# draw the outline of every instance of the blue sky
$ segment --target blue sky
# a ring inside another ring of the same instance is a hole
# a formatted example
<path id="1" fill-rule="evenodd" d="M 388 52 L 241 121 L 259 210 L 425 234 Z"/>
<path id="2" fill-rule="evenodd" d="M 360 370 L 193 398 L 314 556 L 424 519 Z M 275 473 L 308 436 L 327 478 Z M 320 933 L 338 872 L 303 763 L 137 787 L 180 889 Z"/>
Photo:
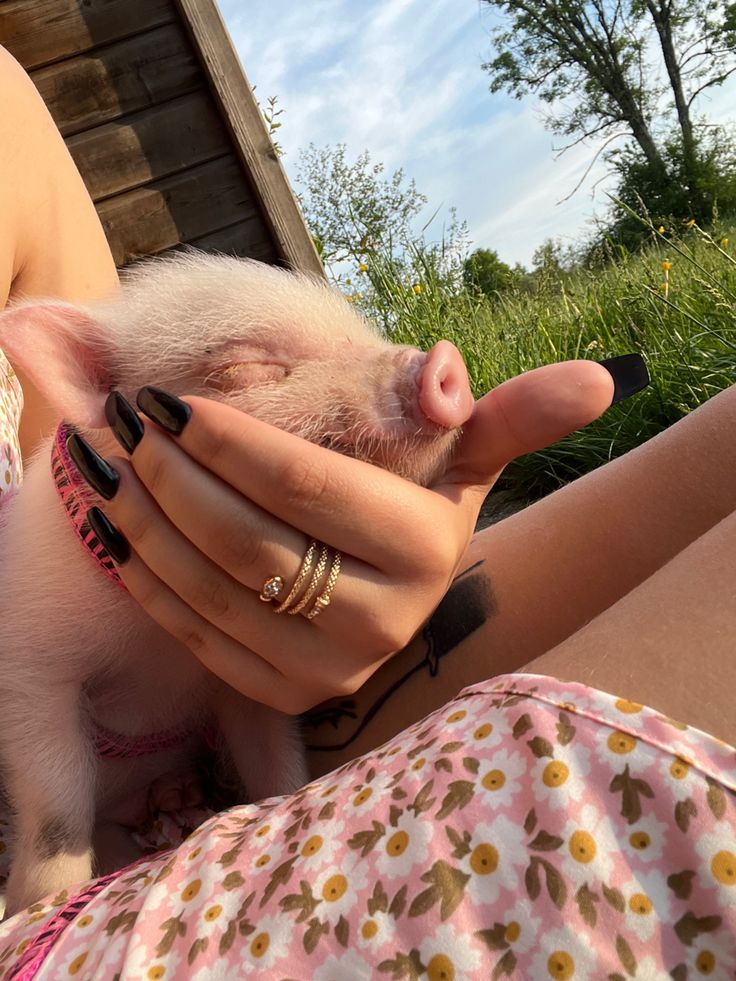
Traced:
<path id="1" fill-rule="evenodd" d="M 529 263 L 534 250 L 545 238 L 558 237 L 569 243 L 592 227 L 593 215 L 605 212 L 607 183 L 603 167 L 595 167 L 582 189 L 564 203 L 592 159 L 595 148 L 579 146 L 558 157 L 553 150 L 557 141 L 543 126 L 540 108 L 532 97 L 518 102 L 503 94 L 491 95 L 481 63 L 490 59 L 491 11 L 474 0 L 251 0 L 220 0 L 220 7 L 250 81 L 262 103 L 275 94 L 283 110 L 278 138 L 284 149 L 283 164 L 294 186 L 298 151 L 311 142 L 318 146 L 346 143 L 351 160 L 365 149 L 390 172 L 401 167 L 429 199 L 427 214 L 454 206 L 468 225 L 473 246 L 494 248 L 505 261 Z M 727 121 L 736 92 L 736 79 L 731 80 L 700 108 L 716 121 Z M 440 216 L 429 231 L 441 234 Z"/>

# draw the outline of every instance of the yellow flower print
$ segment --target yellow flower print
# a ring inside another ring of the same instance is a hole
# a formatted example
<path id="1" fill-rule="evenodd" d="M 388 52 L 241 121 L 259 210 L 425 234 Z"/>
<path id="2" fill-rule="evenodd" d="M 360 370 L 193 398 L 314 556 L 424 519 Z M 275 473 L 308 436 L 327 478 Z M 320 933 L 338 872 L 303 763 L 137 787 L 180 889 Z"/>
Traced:
<path id="1" fill-rule="evenodd" d="M 68 973 L 71 977 L 77 975 L 85 963 L 87 956 L 87 952 L 83 952 L 74 959 L 69 966 Z"/>
<path id="2" fill-rule="evenodd" d="M 504 785 L 506 781 L 506 777 L 503 771 L 499 769 L 494 769 L 487 772 L 482 778 L 481 783 L 484 788 L 491 791 L 496 791 L 501 789 Z"/>
<path id="3" fill-rule="evenodd" d="M 312 880 L 312 892 L 315 898 L 320 900 L 319 909 L 319 920 L 335 925 L 343 917 L 348 918 L 358 899 L 359 894 L 367 886 L 367 873 L 364 862 L 341 868 L 332 864 Z M 352 856 L 345 856 L 341 850 L 340 857 L 347 861 L 352 860 Z"/>
<path id="4" fill-rule="evenodd" d="M 470 867 L 477 875 L 487 875 L 495 872 L 498 866 L 499 858 L 498 850 L 490 843 L 485 842 L 477 845 L 472 851 L 469 858 Z"/>
<path id="5" fill-rule="evenodd" d="M 567 951 L 561 950 L 557 950 L 550 955 L 547 962 L 547 968 L 549 977 L 558 981 L 567 981 L 575 976 L 575 963 L 572 957 Z"/>
<path id="6" fill-rule="evenodd" d="M 564 840 L 562 874 L 573 882 L 568 885 L 581 885 L 595 877 L 608 881 L 613 871 L 613 855 L 620 851 L 620 846 L 616 839 L 607 816 L 599 812 L 594 804 L 585 804 L 581 809 L 577 819 L 567 821 L 562 836 Z"/>
<path id="7" fill-rule="evenodd" d="M 650 813 L 640 818 L 621 838 L 621 844 L 625 854 L 630 861 L 635 855 L 637 864 L 643 863 L 647 864 L 657 862 L 661 859 L 663 851 L 669 832 L 668 824 L 658 820 L 656 816 Z"/>
<path id="8" fill-rule="evenodd" d="M 211 922 L 217 919 L 221 915 L 223 908 L 221 904 L 215 904 L 207 909 L 204 914 L 204 918 L 207 922 Z"/>
<path id="9" fill-rule="evenodd" d="M 456 929 L 448 923 L 439 926 L 433 936 L 426 936 L 419 944 L 421 962 L 427 966 L 427 979 L 433 981 L 458 981 L 458 979 L 476 975 L 483 967 L 480 952 L 467 943 L 467 937 L 462 929 Z"/>
<path id="10" fill-rule="evenodd" d="M 643 943 L 647 943 L 651 940 L 658 925 L 664 922 L 671 922 L 675 912 L 670 900 L 670 891 L 664 888 L 661 875 L 657 870 L 651 872 L 637 873 L 636 877 L 621 886 L 624 902 L 625 931 L 628 936 L 636 936 Z"/>
<path id="11" fill-rule="evenodd" d="M 478 727 L 473 734 L 473 739 L 478 740 L 484 740 L 493 732 L 493 725 L 487 722 Z"/>
<path id="12" fill-rule="evenodd" d="M 570 854 L 575 861 L 580 863 L 587 864 L 593 861 L 597 853 L 597 846 L 594 837 L 588 832 L 580 829 L 573 832 L 568 843 L 568 847 Z"/>
<path id="13" fill-rule="evenodd" d="M 541 980 L 564 981 L 596 981 L 608 972 L 597 972 L 597 963 L 596 946 L 586 934 L 573 929 L 563 928 L 543 933 L 543 941 L 535 955 L 528 973 L 528 977 Z"/>
<path id="14" fill-rule="evenodd" d="M 184 903 L 189 902 L 197 896 L 201 888 L 202 883 L 200 879 L 195 879 L 184 888 L 181 893 L 181 898 Z"/>
<path id="15" fill-rule="evenodd" d="M 564 762 L 553 759 L 545 765 L 542 776 L 542 781 L 547 787 L 554 788 L 558 787 L 564 784 L 569 777 L 570 773 L 569 767 Z"/>
<path id="16" fill-rule="evenodd" d="M 408 834 L 404 829 L 393 833 L 388 839 L 385 846 L 386 853 L 392 857 L 396 857 L 403 855 L 410 843 L 410 838 Z"/>
<path id="17" fill-rule="evenodd" d="M 289 956 L 293 926 L 288 918 L 281 915 L 264 917 L 254 923 L 254 928 L 241 947 L 243 967 L 240 971 L 227 973 L 227 977 L 253 974 L 258 977 L 272 976 L 272 968 L 278 962 Z M 287 975 L 288 971 L 284 969 L 277 973 L 279 977 Z M 262 972 L 269 972 L 268 976 Z"/>
<path id="18" fill-rule="evenodd" d="M 682 780 L 686 778 L 690 768 L 687 762 L 686 762 L 680 758 L 676 758 L 669 766 L 669 773 L 672 778 L 676 780 Z"/>
<path id="19" fill-rule="evenodd" d="M 591 772 L 590 751 L 578 740 L 574 740 L 566 746 L 554 745 L 554 758 L 542 757 L 533 764 L 532 773 L 536 794 L 554 809 L 560 809 L 582 799 L 586 786 L 586 779 Z"/>
<path id="20" fill-rule="evenodd" d="M 147 981 L 160 981 L 165 977 L 166 969 L 164 965 L 160 964 L 159 965 L 155 965 L 149 968 L 146 974 Z"/>
<path id="21" fill-rule="evenodd" d="M 617 710 L 625 714 L 637 714 L 641 712 L 643 707 L 642 704 L 625 699 L 619 698 L 614 703 Z"/>
<path id="22" fill-rule="evenodd" d="M 521 900 L 509 909 L 505 909 L 503 918 L 504 928 L 503 940 L 513 949 L 516 955 L 528 952 L 537 942 L 542 921 L 532 915 L 532 903 L 528 900 Z"/>
<path id="23" fill-rule="evenodd" d="M 407 810 L 398 817 L 395 826 L 389 826 L 384 837 L 376 849 L 376 868 L 380 876 L 389 879 L 407 876 L 416 865 L 421 865 L 425 869 L 430 857 L 429 845 L 435 833 L 431 823 Z"/>
<path id="24" fill-rule="evenodd" d="M 255 935 L 250 944 L 250 954 L 255 959 L 260 959 L 267 953 L 270 943 L 270 935 L 266 932 L 261 932 Z"/>
<path id="25" fill-rule="evenodd" d="M 334 902 L 340 899 L 344 894 L 348 887 L 348 881 L 345 875 L 338 873 L 329 877 L 323 885 L 321 892 L 321 898 L 326 902 Z"/>
<path id="26" fill-rule="evenodd" d="M 322 836 L 318 834 L 314 834 L 308 838 L 301 848 L 300 852 L 302 856 L 310 857 L 318 852 L 322 847 L 324 843 Z"/>
<path id="27" fill-rule="evenodd" d="M 383 944 L 387 939 L 393 935 L 395 928 L 395 920 L 386 912 L 377 911 L 371 915 L 365 916 L 359 923 L 356 936 L 358 947 L 367 951 L 374 950 Z"/>
<path id="28" fill-rule="evenodd" d="M 722 885 L 732 887 L 736 887 L 736 852 L 730 851 L 725 849 L 718 852 L 713 856 L 710 867 L 714 879 Z"/>
<path id="29" fill-rule="evenodd" d="M 511 821 L 503 814 L 499 814 L 493 821 L 477 824 L 472 830 L 472 835 L 468 843 L 469 851 L 460 861 L 459 866 L 462 872 L 470 877 L 464 887 L 468 903 L 485 904 L 495 902 L 498 898 L 503 884 L 513 881 L 513 877 L 518 874 L 519 881 L 523 881 L 524 870 L 530 861 L 526 841 L 526 834 L 519 824 Z"/>
<path id="30" fill-rule="evenodd" d="M 716 960 L 715 956 L 711 950 L 705 949 L 699 952 L 696 958 L 696 968 L 700 974 L 705 976 L 712 975 L 716 966 Z"/>
<path id="31" fill-rule="evenodd" d="M 514 799 L 521 791 L 521 786 L 520 778 L 524 775 L 526 768 L 526 763 L 519 753 L 503 748 L 495 751 L 487 764 L 482 764 L 478 772 L 476 787 L 476 792 L 482 795 L 483 805 L 496 809 L 504 806 Z"/>
<path id="32" fill-rule="evenodd" d="M 454 981 L 456 976 L 455 967 L 450 957 L 443 953 L 436 953 L 430 960 L 427 966 L 427 973 L 428 981 Z"/>
<path id="33" fill-rule="evenodd" d="M 632 752 L 635 748 L 637 744 L 637 739 L 629 734 L 619 731 L 615 731 L 608 736 L 607 743 L 608 749 L 613 753 L 620 755 L 625 755 Z"/>
<path id="34" fill-rule="evenodd" d="M 466 710 L 462 709 L 453 711 L 446 719 L 446 723 L 451 725 L 461 721 L 465 718 L 467 714 Z"/>

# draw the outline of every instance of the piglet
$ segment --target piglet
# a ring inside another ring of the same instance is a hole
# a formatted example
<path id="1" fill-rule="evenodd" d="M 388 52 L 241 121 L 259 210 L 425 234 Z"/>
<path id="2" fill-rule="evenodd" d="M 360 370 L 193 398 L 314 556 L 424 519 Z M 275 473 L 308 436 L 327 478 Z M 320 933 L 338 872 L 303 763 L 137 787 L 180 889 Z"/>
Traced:
<path id="1" fill-rule="evenodd" d="M 85 550 L 58 495 L 50 460 L 54 439 L 49 439 L 27 466 L 24 484 L 6 508 L 0 542 L 0 767 L 15 816 L 15 854 L 6 891 L 10 914 L 103 868 L 120 867 L 135 857 L 127 829 L 139 819 L 151 784 L 165 775 L 189 769 L 207 728 L 215 726 L 241 782 L 243 801 L 292 792 L 307 780 L 304 756 L 293 720 L 244 698 L 206 671 L 193 655 L 156 625 Z M 104 457 L 121 452 L 106 426 L 103 409 L 107 393 L 116 388 L 132 401 L 143 384 L 215 398 L 324 446 L 372 462 L 426 486 L 443 471 L 473 403 L 462 358 L 452 345 L 442 340 L 428 353 L 389 343 L 337 293 L 319 281 L 252 261 L 191 253 L 144 263 L 125 278 L 120 296 L 84 309 L 56 301 L 24 303 L 0 314 L 0 348 L 29 375 L 63 421 L 77 428 Z M 117 753 L 117 758 L 99 758 L 101 739 L 114 747 L 146 739 L 152 750 L 144 755 Z"/>

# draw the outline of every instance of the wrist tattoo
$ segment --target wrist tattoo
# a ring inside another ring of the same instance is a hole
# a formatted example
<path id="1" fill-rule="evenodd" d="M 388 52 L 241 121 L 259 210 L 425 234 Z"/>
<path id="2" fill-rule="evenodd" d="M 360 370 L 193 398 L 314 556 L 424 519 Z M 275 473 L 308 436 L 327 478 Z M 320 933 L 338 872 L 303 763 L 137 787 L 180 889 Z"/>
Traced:
<path id="1" fill-rule="evenodd" d="M 440 661 L 497 612 L 498 604 L 488 576 L 479 570 L 484 560 L 480 560 L 457 575 L 447 593 L 421 631 L 424 656 L 376 698 L 350 736 L 339 743 L 306 745 L 306 750 L 326 752 L 343 750 L 355 740 L 392 696 L 413 676 L 426 667 L 431 678 L 439 674 Z M 347 720 L 357 721 L 359 716 L 357 701 L 354 697 L 331 701 L 303 715 L 301 724 L 314 731 L 326 724 L 336 730 Z"/>

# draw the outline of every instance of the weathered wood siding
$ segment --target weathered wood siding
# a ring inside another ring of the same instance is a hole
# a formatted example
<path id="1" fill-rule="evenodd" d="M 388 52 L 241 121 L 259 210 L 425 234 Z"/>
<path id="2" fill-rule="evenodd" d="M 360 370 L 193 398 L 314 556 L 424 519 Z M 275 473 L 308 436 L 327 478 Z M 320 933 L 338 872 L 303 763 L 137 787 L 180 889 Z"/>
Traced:
<path id="1" fill-rule="evenodd" d="M 0 0 L 0 41 L 29 72 L 61 132 L 93 198 L 118 265 L 187 244 L 285 264 L 319 273 L 323 271 L 246 79 L 213 0 Z"/>

